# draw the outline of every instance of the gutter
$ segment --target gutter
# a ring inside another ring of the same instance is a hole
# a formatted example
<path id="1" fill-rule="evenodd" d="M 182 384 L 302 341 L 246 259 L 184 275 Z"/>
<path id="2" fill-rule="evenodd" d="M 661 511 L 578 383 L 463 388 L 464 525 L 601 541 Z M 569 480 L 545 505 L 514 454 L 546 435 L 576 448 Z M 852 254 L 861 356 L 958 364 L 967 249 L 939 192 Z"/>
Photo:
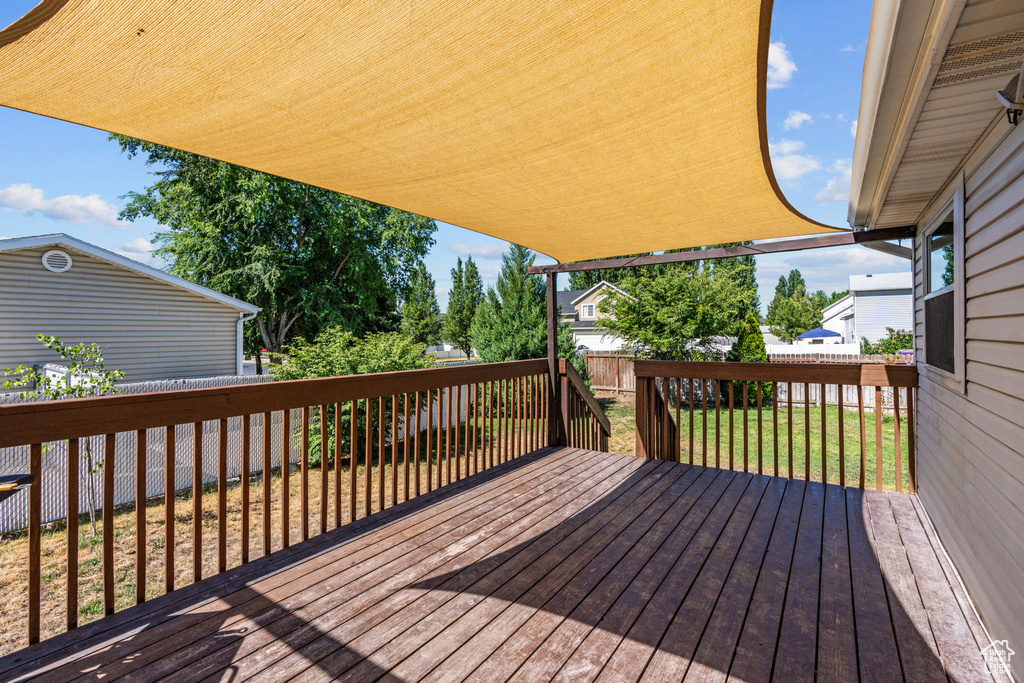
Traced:
<path id="1" fill-rule="evenodd" d="M 243 373 L 243 327 L 244 323 L 255 318 L 257 311 L 247 315 L 240 311 L 236 324 L 236 375 L 241 376 Z"/>

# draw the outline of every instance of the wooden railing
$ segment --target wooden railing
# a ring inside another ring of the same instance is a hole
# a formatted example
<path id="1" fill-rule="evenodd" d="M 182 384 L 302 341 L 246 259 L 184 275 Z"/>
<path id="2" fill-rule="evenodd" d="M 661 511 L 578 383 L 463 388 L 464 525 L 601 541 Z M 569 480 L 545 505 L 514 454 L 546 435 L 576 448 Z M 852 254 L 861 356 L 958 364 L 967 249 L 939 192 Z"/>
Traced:
<path id="1" fill-rule="evenodd" d="M 611 425 L 597 401 L 573 366 L 564 359 L 559 359 L 559 368 L 562 386 L 561 394 L 563 423 L 566 427 L 566 445 L 577 448 L 607 452 L 611 433 Z"/>
<path id="2" fill-rule="evenodd" d="M 124 584 L 133 582 L 134 603 L 277 550 L 525 454 L 547 445 L 549 390 L 546 360 L 523 361 L 204 389 L 21 404 L 0 407 L 0 448 L 27 446 L 29 472 L 36 483 L 28 488 L 27 601 L 25 608 L 29 644 L 60 630 L 61 623 L 41 625 L 41 500 L 49 494 L 42 474 L 44 455 L 61 454 L 56 469 L 66 476 L 59 493 L 67 496 L 67 518 L 45 533 L 51 561 L 66 566 L 47 569 L 50 576 L 66 573 L 66 590 L 53 590 L 54 579 L 47 579 L 47 611 L 72 630 L 80 619 L 79 494 L 79 459 L 87 441 L 102 464 L 101 578 L 96 572 L 94 590 L 102 585 L 102 615 L 109 615 L 125 604 Z M 607 434 L 607 421 L 569 366 L 567 400 L 576 441 L 595 438 L 581 425 L 599 422 Z M 127 468 L 134 479 L 135 504 L 114 509 L 114 482 Z M 216 434 L 216 480 L 204 479 L 204 432 Z M 134 458 L 115 458 L 116 435 L 126 433 L 134 437 Z M 155 496 L 164 496 L 160 533 L 149 534 L 156 522 L 145 515 Z M 191 471 L 191 502 L 179 510 L 180 480 Z M 191 514 L 191 533 L 185 526 L 175 539 L 177 516 Z M 216 542 L 203 533 L 211 512 L 215 514 Z M 146 486 L 155 464 L 161 473 L 161 487 Z M 241 480 L 229 487 L 229 457 Z M 134 543 L 116 545 L 115 535 L 134 534 Z M 229 488 L 236 488 L 231 515 L 228 509 Z M 191 564 L 191 576 L 180 571 L 182 561 Z M 115 565 L 121 562 L 115 597 Z M 134 564 L 134 571 L 124 572 L 125 561 Z M 54 542 L 65 547 L 53 553 Z"/>
<path id="3" fill-rule="evenodd" d="M 636 451 L 640 456 L 852 486 L 915 492 L 914 404 L 917 374 L 914 366 L 636 361 Z"/>

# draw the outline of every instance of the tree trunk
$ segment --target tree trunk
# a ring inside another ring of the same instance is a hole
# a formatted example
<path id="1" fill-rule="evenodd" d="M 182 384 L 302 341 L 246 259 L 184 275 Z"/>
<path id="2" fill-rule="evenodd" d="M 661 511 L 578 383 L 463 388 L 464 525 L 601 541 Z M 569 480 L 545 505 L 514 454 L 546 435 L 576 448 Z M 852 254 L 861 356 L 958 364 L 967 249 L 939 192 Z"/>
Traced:
<path id="1" fill-rule="evenodd" d="M 256 373 L 259 376 L 263 374 L 262 361 L 262 354 L 260 350 L 257 350 L 254 355 L 255 359 Z"/>

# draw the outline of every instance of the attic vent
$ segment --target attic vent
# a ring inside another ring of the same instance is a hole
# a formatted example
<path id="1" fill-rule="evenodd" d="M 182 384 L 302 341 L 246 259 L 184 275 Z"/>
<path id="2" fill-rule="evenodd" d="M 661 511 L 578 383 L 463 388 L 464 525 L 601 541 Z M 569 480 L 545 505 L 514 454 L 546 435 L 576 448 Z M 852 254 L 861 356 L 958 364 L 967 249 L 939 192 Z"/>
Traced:
<path id="1" fill-rule="evenodd" d="M 73 263 L 70 255 L 63 251 L 59 250 L 49 250 L 42 257 L 42 264 L 48 270 L 59 273 L 64 272 L 70 269 Z"/>

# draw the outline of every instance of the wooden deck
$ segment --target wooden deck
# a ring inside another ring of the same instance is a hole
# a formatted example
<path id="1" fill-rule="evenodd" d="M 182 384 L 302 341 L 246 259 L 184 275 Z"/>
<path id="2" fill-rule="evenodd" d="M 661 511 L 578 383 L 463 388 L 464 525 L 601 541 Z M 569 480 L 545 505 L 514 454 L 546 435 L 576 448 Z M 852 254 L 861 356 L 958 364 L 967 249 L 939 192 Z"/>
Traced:
<path id="1" fill-rule="evenodd" d="M 979 650 L 987 643 L 915 498 L 580 450 L 539 451 L 283 551 L 0 659 L 0 680 L 39 677 L 48 680 L 294 680 L 570 680 L 813 680 L 990 680 Z"/>

